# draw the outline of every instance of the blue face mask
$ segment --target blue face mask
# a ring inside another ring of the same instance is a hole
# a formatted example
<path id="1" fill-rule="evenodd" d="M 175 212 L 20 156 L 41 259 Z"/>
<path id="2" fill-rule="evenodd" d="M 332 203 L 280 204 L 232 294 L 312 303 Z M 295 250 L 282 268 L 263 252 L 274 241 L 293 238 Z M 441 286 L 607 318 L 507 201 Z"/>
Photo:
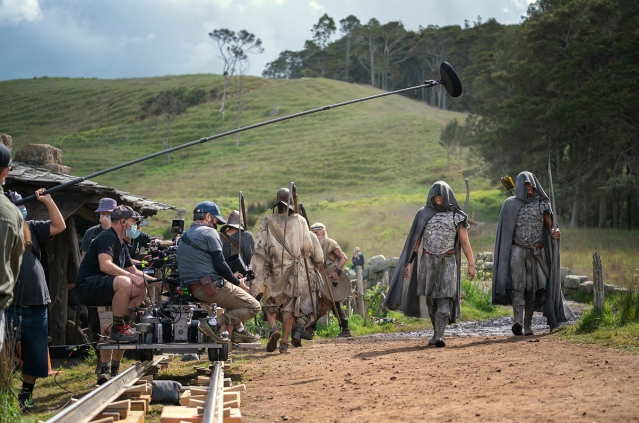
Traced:
<path id="1" fill-rule="evenodd" d="M 126 236 L 132 239 L 133 239 L 137 238 L 140 234 L 141 232 L 135 224 L 131 224 L 131 225 L 130 229 L 127 229 L 126 232 Z"/>
<path id="2" fill-rule="evenodd" d="M 27 215 L 27 211 L 26 207 L 22 206 L 19 206 L 19 208 L 22 214 L 23 218 L 24 219 L 26 220 Z"/>

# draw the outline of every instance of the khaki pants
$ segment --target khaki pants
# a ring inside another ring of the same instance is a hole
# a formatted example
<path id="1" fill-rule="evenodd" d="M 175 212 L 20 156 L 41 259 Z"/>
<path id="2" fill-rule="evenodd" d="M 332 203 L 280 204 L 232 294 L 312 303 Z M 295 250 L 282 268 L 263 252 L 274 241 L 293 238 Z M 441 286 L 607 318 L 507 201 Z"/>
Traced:
<path id="1" fill-rule="evenodd" d="M 225 313 L 218 319 L 218 325 L 222 326 L 227 325 L 236 325 L 245 321 L 257 315 L 260 310 L 260 303 L 247 292 L 240 288 L 226 281 L 223 288 L 215 287 L 216 291 L 215 295 L 209 297 L 204 293 L 204 288 L 200 287 L 194 290 L 192 294 L 195 298 L 208 303 L 214 303 L 225 309 Z"/>

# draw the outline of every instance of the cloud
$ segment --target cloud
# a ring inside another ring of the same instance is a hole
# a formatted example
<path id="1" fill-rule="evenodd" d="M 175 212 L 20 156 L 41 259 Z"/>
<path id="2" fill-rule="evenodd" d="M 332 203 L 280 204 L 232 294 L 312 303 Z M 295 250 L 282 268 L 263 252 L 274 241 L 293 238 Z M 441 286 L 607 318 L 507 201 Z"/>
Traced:
<path id="1" fill-rule="evenodd" d="M 311 1 L 309 4 L 312 10 L 313 9 L 315 11 L 320 11 L 324 9 L 325 9 L 325 7 L 318 4 L 314 1 Z"/>
<path id="2" fill-rule="evenodd" d="M 0 25 L 13 24 L 18 24 L 24 21 L 30 22 L 34 22 L 42 19 L 42 12 L 38 0 L 0 0 Z"/>

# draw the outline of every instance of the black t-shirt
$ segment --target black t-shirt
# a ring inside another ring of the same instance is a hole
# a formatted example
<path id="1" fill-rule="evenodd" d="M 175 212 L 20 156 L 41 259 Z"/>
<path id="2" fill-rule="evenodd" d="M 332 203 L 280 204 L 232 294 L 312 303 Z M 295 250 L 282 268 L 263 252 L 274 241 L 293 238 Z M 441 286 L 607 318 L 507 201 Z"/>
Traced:
<path id="1" fill-rule="evenodd" d="M 99 254 L 105 253 L 110 255 L 113 259 L 113 263 L 123 269 L 133 266 L 129 253 L 128 248 L 124 248 L 114 229 L 110 228 L 101 232 L 90 244 L 82 261 L 75 281 L 76 285 L 83 283 L 89 278 L 96 276 L 104 276 L 107 274 L 100 270 L 99 258 Z"/>
<path id="2" fill-rule="evenodd" d="M 133 239 L 131 244 L 126 244 L 129 250 L 130 257 L 135 258 L 140 251 L 140 249 L 143 247 L 147 248 L 152 238 L 149 234 L 142 232 L 137 238 Z"/>
<path id="3" fill-rule="evenodd" d="M 81 251 L 87 252 L 90 244 L 97 236 L 105 230 L 100 223 L 97 225 L 92 227 L 87 230 L 84 235 L 80 248 Z"/>
<path id="4" fill-rule="evenodd" d="M 25 250 L 22 259 L 20 269 L 13 293 L 14 296 L 13 305 L 46 305 L 51 302 L 44 272 L 41 262 L 41 251 L 40 244 L 50 239 L 50 228 L 51 220 L 46 221 L 27 221 L 26 223 L 31 233 L 32 245 L 31 250 Z"/>

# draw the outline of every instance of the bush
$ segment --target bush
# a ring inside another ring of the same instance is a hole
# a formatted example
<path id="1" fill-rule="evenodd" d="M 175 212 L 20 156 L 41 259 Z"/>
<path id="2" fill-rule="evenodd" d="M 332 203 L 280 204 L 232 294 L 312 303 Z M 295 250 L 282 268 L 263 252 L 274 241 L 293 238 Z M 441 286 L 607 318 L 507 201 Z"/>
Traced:
<path id="1" fill-rule="evenodd" d="M 478 283 L 474 283 L 462 276 L 461 289 L 466 295 L 466 300 L 477 309 L 484 312 L 493 312 L 497 307 L 492 304 L 492 292 L 491 288 L 485 287 Z"/>
<path id="2" fill-rule="evenodd" d="M 374 317 L 386 317 L 388 314 L 388 309 L 382 306 L 383 301 L 385 298 L 385 289 L 380 282 L 378 284 L 370 288 L 365 292 L 364 297 L 364 301 L 366 305 L 367 315 Z"/>

